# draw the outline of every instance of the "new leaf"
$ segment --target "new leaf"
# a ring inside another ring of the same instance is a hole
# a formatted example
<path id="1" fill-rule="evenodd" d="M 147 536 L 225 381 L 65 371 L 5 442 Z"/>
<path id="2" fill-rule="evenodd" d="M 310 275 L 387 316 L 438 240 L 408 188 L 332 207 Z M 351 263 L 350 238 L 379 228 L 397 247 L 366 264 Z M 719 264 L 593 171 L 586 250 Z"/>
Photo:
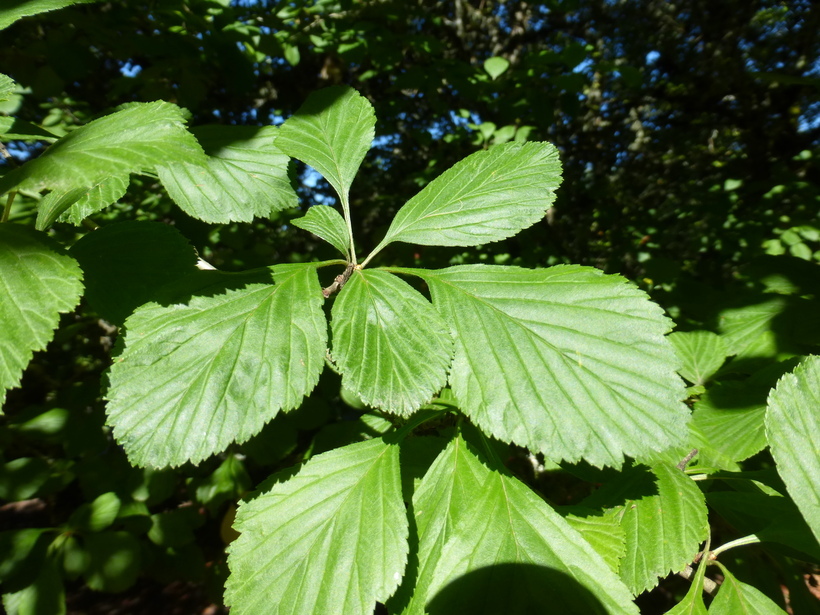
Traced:
<path id="1" fill-rule="evenodd" d="M 383 271 L 355 270 L 334 304 L 332 312 L 333 356 L 342 374 L 344 386 L 358 394 L 366 404 L 405 415 L 417 409 L 445 385 L 452 354 L 452 341 L 445 323 L 425 298 L 400 278 Z"/>
<path id="2" fill-rule="evenodd" d="M 509 143 L 476 153 L 459 162 L 434 180 L 402 207 L 396 215 L 385 237 L 374 252 L 395 241 L 428 245 L 451 246 L 472 246 L 505 239 L 532 225 L 543 217 L 555 198 L 554 191 L 561 183 L 561 167 L 556 148 L 549 143 Z"/>
<path id="3" fill-rule="evenodd" d="M 111 367 L 107 410 L 114 434 L 134 464 L 155 466 L 179 465 L 187 461 L 197 462 L 223 449 L 233 441 L 244 441 L 256 433 L 281 410 L 294 409 L 314 387 L 324 366 L 327 339 L 321 292 L 314 267 L 296 265 L 274 267 L 274 285 L 255 284 L 212 297 L 194 297 L 188 304 L 170 305 L 145 304 L 126 321 L 125 349 Z"/>

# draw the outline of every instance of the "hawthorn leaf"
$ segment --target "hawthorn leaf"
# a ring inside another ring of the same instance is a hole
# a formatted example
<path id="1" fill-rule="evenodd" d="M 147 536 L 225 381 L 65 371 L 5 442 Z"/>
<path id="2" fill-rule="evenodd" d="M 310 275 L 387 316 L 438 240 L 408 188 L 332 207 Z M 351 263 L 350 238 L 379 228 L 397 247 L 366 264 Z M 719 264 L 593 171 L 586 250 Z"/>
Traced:
<path id="1" fill-rule="evenodd" d="M 192 297 L 188 303 L 163 306 L 151 302 L 139 308 L 125 321 L 126 332 L 123 350 L 110 369 L 107 414 L 115 436 L 134 465 L 143 466 L 177 466 L 188 461 L 196 463 L 226 448 L 232 441 L 243 442 L 255 434 L 280 411 L 294 409 L 315 386 L 325 363 L 327 325 L 322 309 L 322 295 L 315 269 L 310 264 L 272 267 L 275 284 L 252 284 L 214 296 Z"/>
<path id="2" fill-rule="evenodd" d="M 343 613 L 347 615 L 371 615 L 377 601 L 385 602 L 396 589 L 405 569 L 408 551 L 408 520 L 401 490 L 398 446 L 378 438 L 342 447 L 313 457 L 290 479 L 275 484 L 270 491 L 240 505 L 234 526 L 241 534 L 229 547 L 228 563 L 231 573 L 226 584 L 225 601 L 236 615 L 266 613 L 273 615 L 327 613 Z"/>
<path id="3" fill-rule="evenodd" d="M 305 216 L 290 221 L 294 226 L 310 232 L 329 243 L 347 257 L 349 256 L 349 242 L 347 226 L 341 214 L 333 207 L 320 205 L 315 205 L 309 208 Z"/>
<path id="4" fill-rule="evenodd" d="M 414 196 L 398 211 L 385 236 L 374 252 L 395 241 L 427 245 L 450 246 L 472 246 L 506 239 L 541 220 L 554 201 L 555 189 L 561 184 L 561 167 L 557 149 L 552 144 L 535 142 L 517 143 L 499 145 L 473 154 L 451 167 Z"/>
<path id="5" fill-rule="evenodd" d="M 790 373 L 783 376 L 769 396 L 765 422 L 768 442 L 779 472 L 791 496 L 816 538 L 820 542 L 820 445 L 820 411 L 820 356 L 810 356 Z"/>
<path id="6" fill-rule="evenodd" d="M 487 612 L 638 613 L 627 589 L 601 557 L 569 524 L 530 489 L 514 478 L 490 470 L 470 450 L 458 436 L 445 449 L 422 481 L 413 506 L 419 532 L 419 585 L 407 612 L 419 612 L 422 604 L 428 613 Z M 425 577 L 431 568 L 433 572 L 428 581 Z"/>
<path id="7" fill-rule="evenodd" d="M 44 349 L 53 336 L 60 314 L 70 312 L 78 303 L 83 290 L 82 272 L 77 263 L 43 233 L 16 224 L 2 223 L 0 227 L 0 294 L 3 298 L 0 304 L 0 386 L 6 390 L 19 386 L 23 371 L 36 351 Z"/>
<path id="8" fill-rule="evenodd" d="M 372 106 L 369 101 L 355 90 L 346 86 L 333 86 L 312 93 L 294 115 L 287 119 L 280 128 L 277 146 L 287 154 L 313 167 L 334 187 L 346 212 L 349 190 L 354 178 L 373 140 L 376 117 Z"/>
<path id="9" fill-rule="evenodd" d="M 243 126 L 201 126 L 192 131 L 208 155 L 207 160 L 199 164 L 182 161 L 170 161 L 157 169 L 159 177 L 171 197 L 181 209 L 193 217 L 210 223 L 249 222 L 255 217 L 269 218 L 274 212 L 297 206 L 297 196 L 291 185 L 288 173 L 289 157 L 276 147 L 277 128 L 272 126 L 263 127 Z"/>
<path id="10" fill-rule="evenodd" d="M 620 510 L 613 508 L 598 514 L 593 511 L 589 514 L 570 514 L 565 517 L 566 521 L 583 536 L 586 541 L 598 552 L 610 568 L 617 574 L 620 568 L 620 561 L 626 554 L 626 534 L 620 523 Z"/>
<path id="11" fill-rule="evenodd" d="M 57 135 L 40 126 L 14 117 L 5 116 L 0 116 L 0 135 L 5 141 L 20 140 L 29 142 L 40 141 L 55 142 L 59 137 Z M 2 81 L 2 75 L 0 75 L 0 102 L 2 102 L 10 97 L 10 93 L 5 94 L 6 98 L 4 100 L 2 90 L 3 86 Z M 14 88 L 10 91 L 13 95 Z"/>
<path id="12" fill-rule="evenodd" d="M 47 230 L 57 219 L 79 225 L 88 216 L 105 208 L 119 200 L 126 193 L 129 183 L 129 176 L 123 176 L 105 177 L 89 188 L 74 188 L 67 191 L 56 190 L 51 192 L 40 201 L 35 225 L 38 230 Z"/>
<path id="13" fill-rule="evenodd" d="M 79 263 L 85 274 L 86 292 L 85 297 L 90 307 L 109 322 L 121 326 L 134 309 L 147 302 L 157 300 L 157 291 L 164 285 L 174 283 L 178 286 L 186 275 L 196 271 L 197 256 L 194 249 L 175 227 L 158 222 L 138 221 L 126 221 L 105 226 L 83 236 L 70 248 L 70 253 Z"/>
<path id="14" fill-rule="evenodd" d="M 694 385 L 705 384 L 717 371 L 722 365 L 728 355 L 723 338 L 710 331 L 694 331 L 690 332 L 673 332 L 668 336 L 683 364 L 680 374 Z"/>
<path id="15" fill-rule="evenodd" d="M 700 543 L 708 537 L 707 507 L 702 493 L 694 481 L 676 467 L 658 463 L 650 470 L 644 466 L 638 466 L 625 472 L 616 480 L 606 484 L 583 502 L 584 507 L 597 508 L 613 508 L 619 510 L 620 524 L 626 536 L 626 552 L 620 563 L 619 575 L 635 596 L 657 585 L 660 577 L 665 577 L 671 572 L 678 572 L 691 562 L 698 551 Z"/>
<path id="16" fill-rule="evenodd" d="M 44 12 L 51 11 L 78 4 L 86 4 L 101 1 L 99 0 L 18 0 L 9 4 L 9 8 L 0 9 L 0 30 L 5 29 L 16 21 L 25 17 L 32 16 Z"/>
<path id="17" fill-rule="evenodd" d="M 782 609 L 767 596 L 756 588 L 740 581 L 720 562 L 714 562 L 719 566 L 724 577 L 717 595 L 710 606 L 708 611 L 710 615 L 735 615 L 739 613 L 746 615 L 786 615 L 786 612 Z"/>
<path id="18" fill-rule="evenodd" d="M 427 299 L 401 279 L 385 271 L 356 269 L 341 291 L 332 308 L 333 358 L 342 374 L 342 385 L 359 396 L 365 404 L 407 416 L 416 410 L 446 384 L 447 372 L 452 356 L 452 341 L 446 325 Z"/>
<path id="19" fill-rule="evenodd" d="M 606 276 L 596 269 L 578 266 L 560 266 L 536 270 L 499 266 L 469 265 L 437 270 L 398 270 L 421 276 L 429 285 L 434 304 L 449 325 L 455 339 L 455 354 L 449 382 L 462 410 L 487 434 L 543 453 L 548 459 L 576 461 L 583 458 L 594 466 L 619 466 L 625 455 L 640 458 L 685 442 L 689 412 L 681 400 L 685 397 L 683 381 L 677 376 L 678 359 L 664 335 L 671 323 L 645 294 L 618 276 Z"/>
<path id="20" fill-rule="evenodd" d="M 45 189 L 66 192 L 73 189 L 94 186 L 109 177 L 154 171 L 158 165 L 169 161 L 182 160 L 195 163 L 205 160 L 201 147 L 192 134 L 186 130 L 183 110 L 175 105 L 161 101 L 148 103 L 130 103 L 121 110 L 93 121 L 71 132 L 54 143 L 40 156 L 11 171 L 0 179 L 0 194 L 16 188 L 37 191 Z"/>

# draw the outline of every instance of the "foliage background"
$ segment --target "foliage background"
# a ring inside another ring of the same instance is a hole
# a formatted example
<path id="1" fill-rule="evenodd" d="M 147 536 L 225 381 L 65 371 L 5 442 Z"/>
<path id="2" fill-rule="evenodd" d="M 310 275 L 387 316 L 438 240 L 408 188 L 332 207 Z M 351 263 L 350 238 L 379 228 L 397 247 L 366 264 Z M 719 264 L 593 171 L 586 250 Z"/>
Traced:
<path id="1" fill-rule="evenodd" d="M 561 263 L 587 264 L 628 277 L 650 293 L 675 319 L 679 330 L 725 328 L 725 308 L 761 304 L 761 291 L 787 286 L 810 303 L 792 304 L 772 326 L 774 341 L 732 364 L 738 380 L 766 365 L 802 353 L 820 341 L 814 292 L 805 290 L 820 258 L 820 167 L 820 6 L 807 0 L 783 1 L 506 1 L 265 1 L 171 0 L 160 2 L 106 2 L 79 6 L 23 20 L 2 32 L 0 69 L 25 88 L 0 110 L 62 134 L 125 102 L 164 99 L 189 109 L 192 124 L 268 125 L 290 116 L 313 90 L 330 84 L 349 84 L 366 96 L 377 110 L 377 138 L 352 189 L 351 207 L 363 249 L 376 245 L 396 210 L 425 184 L 471 152 L 513 139 L 550 141 L 560 148 L 565 180 L 546 219 L 510 240 L 466 250 L 404 246 L 383 257 L 424 267 L 481 262 L 537 267 Z M 243 464 L 230 455 L 193 468 L 152 473 L 131 469 L 103 430 L 98 377 L 108 364 L 114 332 L 87 310 L 67 316 L 55 340 L 26 371 L 23 388 L 9 393 L 1 436 L 5 463 L 27 455 L 43 458 L 42 481 L 28 507 L 3 507 L 6 526 L 30 524 L 33 514 L 54 526 L 99 494 L 115 489 L 129 505 L 142 504 L 155 516 L 151 526 L 180 523 L 191 535 L 176 545 L 161 537 L 128 545 L 136 571 L 147 570 L 162 585 L 190 580 L 198 599 L 218 602 L 224 567 L 219 527 L 230 520 L 232 501 L 277 467 L 288 467 L 309 449 L 315 453 L 353 439 L 369 426 L 350 419 L 351 408 L 333 375 L 326 375 L 304 408 L 242 447 Z M 209 263 L 230 272 L 278 262 L 331 258 L 326 246 L 288 224 L 311 204 L 332 199 L 328 185 L 302 168 L 301 205 L 271 220 L 208 226 L 181 213 L 151 177 L 136 178 L 126 198 L 93 220 L 100 225 L 122 220 L 157 220 L 177 226 Z M 81 408 L 87 419 L 84 430 L 65 440 L 66 423 L 29 424 L 45 410 Z M 10 141 L 0 172 L 40 152 L 42 145 Z M 21 194 L 12 211 L 13 222 L 34 219 L 36 201 Z M 549 485 L 554 500 L 569 504 L 581 496 L 560 490 L 585 487 Z M 665 609 L 678 591 L 673 582 L 650 597 Z M 56 236 L 70 244 L 83 230 L 58 224 Z M 78 580 L 73 600 L 91 600 Z M 188 501 L 202 514 L 178 513 Z"/>

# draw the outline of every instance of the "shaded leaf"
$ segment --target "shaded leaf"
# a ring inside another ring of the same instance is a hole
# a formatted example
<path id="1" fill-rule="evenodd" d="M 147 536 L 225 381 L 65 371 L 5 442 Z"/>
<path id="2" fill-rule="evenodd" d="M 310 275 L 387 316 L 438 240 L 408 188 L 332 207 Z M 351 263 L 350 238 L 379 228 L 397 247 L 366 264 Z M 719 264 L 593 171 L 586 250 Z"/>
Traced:
<path id="1" fill-rule="evenodd" d="M 766 416 L 766 431 L 772 455 L 776 461 L 778 470 L 790 494 L 818 541 L 820 541 L 820 445 L 820 380 L 820 356 L 811 356 L 795 368 L 794 372 L 783 376 L 770 394 Z"/>
<path id="2" fill-rule="evenodd" d="M 344 613 L 348 615 L 371 615 L 377 601 L 384 602 L 394 591 L 403 575 L 407 556 L 408 521 L 401 492 L 398 446 L 375 439 L 350 445 L 311 458 L 294 477 L 274 485 L 272 489 L 239 507 L 235 527 L 242 535 L 230 545 L 228 563 L 232 573 L 226 584 L 225 601 L 237 615 L 264 613 L 277 614 Z"/>
<path id="3" fill-rule="evenodd" d="M 83 542 L 88 558 L 88 564 L 83 573 L 87 585 L 96 591 L 115 592 L 123 591 L 135 583 L 140 572 L 142 559 L 140 542 L 132 533 L 124 531 L 106 531 L 86 535 Z"/>
<path id="4" fill-rule="evenodd" d="M 732 462 L 744 460 L 766 447 L 764 427 L 766 396 L 770 387 L 748 383 L 727 381 L 718 384 L 711 388 L 696 402 L 692 417 L 692 428 L 697 430 L 711 449 L 710 453 L 713 458 L 716 452 Z"/>
<path id="5" fill-rule="evenodd" d="M 59 314 L 71 311 L 79 301 L 82 290 L 82 273 L 75 260 L 67 255 L 44 234 L 21 226 L 6 223 L 0 225 L 0 295 L 4 296 L 0 304 L 0 367 L 0 385 L 4 390 L 19 386 L 22 373 L 32 357 L 34 351 L 43 349 L 52 338 L 59 321 Z"/>
<path id="6" fill-rule="evenodd" d="M 723 574 L 724 578 L 717 595 L 710 606 L 708 611 L 710 615 L 735 615 L 740 613 L 751 615 L 786 615 L 784 611 L 767 596 L 754 587 L 740 581 L 720 562 L 716 562 Z"/>
<path id="7" fill-rule="evenodd" d="M 16 85 L 13 79 L 4 74 L 0 74 L 0 101 L 4 101 L 9 100 L 10 95 L 13 94 L 17 86 Z M 3 12 L 0 12 L 0 24 L 4 18 Z"/>
<path id="8" fill-rule="evenodd" d="M 164 102 L 132 103 L 121 110 L 93 121 L 73 131 L 50 146 L 43 154 L 0 178 L 0 194 L 13 189 L 26 189 L 36 191 L 47 189 L 66 192 L 75 188 L 89 188 L 110 177 L 152 171 L 160 164 L 170 161 L 201 162 L 205 157 L 195 138 L 185 128 L 183 110 L 173 104 Z"/>
<path id="9" fill-rule="evenodd" d="M 180 282 L 183 277 L 195 271 L 196 253 L 185 237 L 174 227 L 159 222 L 137 221 L 127 221 L 102 227 L 80 238 L 70 250 L 70 254 L 75 257 L 84 271 L 87 290 L 86 298 L 91 308 L 107 320 L 121 326 L 133 310 L 149 301 L 157 299 L 157 292 L 163 285 Z"/>
<path id="10" fill-rule="evenodd" d="M 517 143 L 499 145 L 473 154 L 447 170 L 406 203 L 397 213 L 385 237 L 374 252 L 395 241 L 428 245 L 451 246 L 472 246 L 504 239 L 512 236 L 542 219 L 555 197 L 554 191 L 561 183 L 561 167 L 557 150 L 552 144 L 535 142 Z"/>
<path id="11" fill-rule="evenodd" d="M 326 321 L 321 307 L 322 295 L 314 267 L 302 265 L 273 267 L 275 285 L 253 284 L 215 296 L 192 298 L 189 303 L 164 307 L 153 303 L 140 307 L 126 322 L 125 348 L 111 368 L 107 413 L 116 437 L 134 464 L 162 466 L 199 461 L 223 449 L 232 442 L 248 440 L 281 410 L 295 409 L 316 384 L 323 368 L 326 349 Z"/>
<path id="12" fill-rule="evenodd" d="M 65 592 L 61 577 L 55 561 L 51 558 L 46 558 L 41 567 L 32 585 L 14 593 L 3 594 L 3 605 L 7 615 L 62 615 L 66 614 Z"/>
<path id="13" fill-rule="evenodd" d="M 404 281 L 386 271 L 355 270 L 335 301 L 332 311 L 333 357 L 341 372 L 343 386 L 357 394 L 365 404 L 406 415 L 417 409 L 445 385 L 452 354 L 452 341 L 446 325 L 427 300 Z"/>
<path id="14" fill-rule="evenodd" d="M 349 254 L 349 241 L 347 228 L 343 218 L 334 208 L 327 206 L 315 205 L 309 208 L 305 216 L 290 221 L 294 226 L 309 231 L 332 245 L 347 258 Z"/>
<path id="15" fill-rule="evenodd" d="M 678 355 L 683 362 L 680 374 L 690 382 L 694 384 L 704 384 L 721 366 L 728 355 L 723 339 L 715 333 L 708 331 L 695 331 L 691 332 L 674 332 L 669 335 L 669 339 L 672 343 Z"/>
<path id="16" fill-rule="evenodd" d="M 59 220 L 78 225 L 82 223 L 85 218 L 115 203 L 126 194 L 130 181 L 127 175 L 113 176 L 104 178 L 86 190 L 84 195 L 79 198 L 69 209 L 60 216 Z M 38 221 L 41 214 L 38 210 Z"/>
<path id="17" fill-rule="evenodd" d="M 374 138 L 375 114 L 372 106 L 367 99 L 348 86 L 335 86 L 313 92 L 295 114 L 281 126 L 277 146 L 289 155 L 313 167 L 334 187 L 341 200 L 343 207 L 347 209 L 347 198 L 351 184 Z"/>
<path id="18" fill-rule="evenodd" d="M 638 613 L 628 590 L 590 545 L 570 525 L 531 490 L 515 479 L 490 470 L 477 459 L 460 438 L 455 438 L 440 456 L 423 480 L 414 499 L 414 510 L 419 526 L 420 545 L 430 544 L 429 532 L 444 545 L 426 549 L 420 546 L 420 570 L 435 569 L 429 582 L 420 583 L 418 591 L 427 593 L 414 596 L 413 605 L 427 604 L 428 613 L 453 613 L 454 603 L 478 591 L 486 612 Z M 452 585 L 466 574 L 475 579 L 459 588 Z M 434 493 L 428 482 L 444 488 L 443 494 Z M 469 487 L 469 493 L 463 493 L 459 487 Z M 499 580 L 505 584 L 503 592 L 498 586 Z"/>
<path id="19" fill-rule="evenodd" d="M 577 461 L 582 458 L 594 465 L 620 465 L 625 454 L 638 458 L 683 442 L 689 413 L 681 401 L 685 394 L 683 383 L 675 372 L 678 360 L 664 335 L 670 324 L 658 306 L 650 302 L 646 295 L 617 276 L 605 276 L 597 269 L 574 266 L 560 266 L 538 270 L 468 264 L 436 271 L 404 270 L 422 276 L 430 286 L 434 304 L 448 322 L 457 343 L 449 382 L 462 410 L 487 433 L 543 453 L 548 459 Z"/>
<path id="20" fill-rule="evenodd" d="M 172 161 L 157 168 L 159 177 L 172 199 L 188 214 L 203 221 L 224 223 L 232 221 L 251 222 L 255 216 L 266 218 L 278 211 L 297 206 L 297 196 L 291 185 L 288 173 L 289 158 L 276 147 L 277 127 L 263 126 L 198 126 L 193 132 L 208 155 L 208 159 L 200 164 Z"/>

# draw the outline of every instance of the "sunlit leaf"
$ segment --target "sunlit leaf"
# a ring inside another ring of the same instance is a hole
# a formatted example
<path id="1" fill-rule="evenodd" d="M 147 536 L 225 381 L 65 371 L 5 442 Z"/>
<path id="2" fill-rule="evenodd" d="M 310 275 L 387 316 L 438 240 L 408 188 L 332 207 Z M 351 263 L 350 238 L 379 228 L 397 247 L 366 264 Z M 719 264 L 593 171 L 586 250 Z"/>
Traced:
<path id="1" fill-rule="evenodd" d="M 484 61 L 483 68 L 489 74 L 491 78 L 495 79 L 505 72 L 510 67 L 510 63 L 506 58 L 500 57 L 490 57 Z"/>
<path id="2" fill-rule="evenodd" d="M 431 467 L 414 497 L 414 511 L 419 531 L 419 581 L 416 594 L 406 612 L 419 613 L 424 605 L 429 614 L 462 612 L 509 613 L 550 612 L 573 613 L 638 613 L 628 590 L 598 554 L 568 523 L 531 490 L 515 479 L 490 470 L 471 452 L 460 438 L 455 438 Z"/>
<path id="3" fill-rule="evenodd" d="M 39 230 L 47 230 L 56 220 L 66 221 L 79 225 L 88 216 L 105 208 L 119 200 L 126 193 L 129 183 L 129 176 L 105 177 L 91 187 L 85 188 L 75 188 L 67 191 L 57 190 L 51 192 L 40 201 L 35 227 Z"/>
<path id="4" fill-rule="evenodd" d="M 554 460 L 585 460 L 594 465 L 619 465 L 625 455 L 640 457 L 684 442 L 689 412 L 682 403 L 684 384 L 675 372 L 679 362 L 664 335 L 671 323 L 646 295 L 617 276 L 605 276 L 597 269 L 574 266 L 559 266 L 540 270 L 474 265 L 432 271 L 406 270 L 421 275 L 430 286 L 433 302 L 448 323 L 457 342 L 449 382 L 462 410 L 480 427 L 497 438 L 529 447 Z"/>
<path id="5" fill-rule="evenodd" d="M 612 508 L 601 514 L 570 514 L 565 517 L 566 521 L 583 536 L 586 541 L 599 553 L 607 564 L 615 573 L 619 572 L 621 559 L 626 555 L 626 534 L 620 523 L 621 511 L 616 508 Z"/>
<path id="6" fill-rule="evenodd" d="M 59 321 L 59 315 L 70 311 L 78 304 L 82 291 L 82 273 L 75 260 L 67 255 L 43 233 L 13 224 L 0 224 L 0 332 L 0 387 L 7 389 L 19 386 L 22 373 L 32 357 L 34 351 L 43 349 L 52 338 Z"/>
<path id="7" fill-rule="evenodd" d="M 344 86 L 335 86 L 313 92 L 295 114 L 281 126 L 277 146 L 290 156 L 299 159 L 317 170 L 335 189 L 345 208 L 351 184 L 373 140 L 376 119 L 373 108 L 367 99 L 351 88 Z"/>
<path id="8" fill-rule="evenodd" d="M 620 524 L 626 535 L 626 553 L 620 563 L 620 576 L 635 595 L 658 584 L 659 578 L 681 570 L 692 561 L 699 549 L 700 543 L 708 537 L 707 509 L 703 495 L 694 481 L 677 468 L 659 464 L 650 471 L 645 467 L 639 466 L 622 474 L 620 478 L 605 485 L 583 503 L 584 506 L 598 508 L 617 508 L 620 512 Z"/>
<path id="9" fill-rule="evenodd" d="M 723 339 L 715 333 L 708 331 L 695 331 L 691 332 L 674 332 L 669 335 L 669 339 L 672 343 L 678 355 L 684 363 L 679 373 L 690 382 L 694 384 L 704 384 L 721 366 L 728 355 Z"/>
<path id="10" fill-rule="evenodd" d="M 366 404 L 401 414 L 407 414 L 417 409 L 445 385 L 452 354 L 452 340 L 445 324 L 429 302 L 408 284 L 394 275 L 383 271 L 355 270 L 337 298 L 332 310 L 333 357 L 342 374 L 343 386 L 357 394 Z"/>
<path id="11" fill-rule="evenodd" d="M 398 446 L 374 439 L 344 447 L 311 458 L 294 477 L 274 485 L 273 489 L 238 507 L 235 527 L 242 535 L 230 545 L 228 563 L 231 573 L 226 585 L 225 601 L 237 615 L 267 613 L 272 615 L 334 613 L 349 615 L 372 615 L 376 601 L 384 602 L 395 590 L 404 573 L 407 555 L 408 521 L 401 491 Z"/>
<path id="12" fill-rule="evenodd" d="M 5 8 L 0 9 L 0 30 L 5 29 L 17 20 L 44 12 L 51 11 L 78 4 L 85 4 L 97 2 L 100 0 L 16 0 Z"/>
<path id="13" fill-rule="evenodd" d="M 554 191 L 561 183 L 561 165 L 556 148 L 549 143 L 519 143 L 515 142 L 497 146 L 474 154 L 456 164 L 434 180 L 402 207 L 396 215 L 385 237 L 374 252 L 395 241 L 428 245 L 451 246 L 471 246 L 501 240 L 512 236 L 542 219 L 555 197 Z"/>
<path id="14" fill-rule="evenodd" d="M 5 101 L 9 99 L 10 95 L 14 93 L 16 85 L 13 79 L 4 74 L 0 74 L 0 101 Z M 0 22 L 1 24 L 4 16 L 2 11 L 0 11 Z"/>
<path id="15" fill-rule="evenodd" d="M 158 168 L 159 177 L 172 199 L 189 215 L 207 222 L 252 221 L 254 217 L 269 218 L 273 212 L 297 206 L 297 196 L 290 183 L 288 172 L 289 157 L 276 147 L 277 128 L 272 126 L 265 127 L 241 126 L 203 126 L 192 130 L 209 157 L 203 164 L 194 164 L 183 161 L 166 163 Z"/>
<path id="16" fill-rule="evenodd" d="M 326 321 L 321 308 L 322 295 L 314 267 L 295 265 L 275 267 L 274 272 L 275 285 L 255 284 L 214 296 L 192 298 L 188 303 L 165 306 L 151 303 L 137 309 L 126 322 L 125 347 L 111 368 L 107 412 L 116 437 L 134 464 L 155 466 L 179 465 L 187 461 L 197 462 L 223 449 L 233 441 L 244 441 L 256 433 L 281 410 L 294 409 L 315 386 L 323 368 L 326 349 Z"/>
<path id="17" fill-rule="evenodd" d="M 347 228 L 343 218 L 336 209 L 328 206 L 314 205 L 308 209 L 306 215 L 291 222 L 294 226 L 311 232 L 332 245 L 344 255 L 347 256 L 349 252 L 349 241 Z"/>
<path id="18" fill-rule="evenodd" d="M 175 105 L 164 102 L 132 103 L 121 110 L 93 121 L 73 131 L 50 146 L 43 154 L 0 178 L 0 194 L 15 189 L 67 191 L 76 188 L 88 188 L 110 177 L 152 171 L 160 164 L 171 161 L 201 162 L 205 159 L 201 148 L 192 134 L 185 129 L 183 110 Z"/>
<path id="19" fill-rule="evenodd" d="M 766 416 L 766 432 L 772 455 L 776 461 L 778 470 L 791 496 L 817 539 L 820 541 L 820 445 L 820 380 L 820 357 L 813 355 L 800 364 L 792 373 L 784 375 L 770 394 Z"/>

